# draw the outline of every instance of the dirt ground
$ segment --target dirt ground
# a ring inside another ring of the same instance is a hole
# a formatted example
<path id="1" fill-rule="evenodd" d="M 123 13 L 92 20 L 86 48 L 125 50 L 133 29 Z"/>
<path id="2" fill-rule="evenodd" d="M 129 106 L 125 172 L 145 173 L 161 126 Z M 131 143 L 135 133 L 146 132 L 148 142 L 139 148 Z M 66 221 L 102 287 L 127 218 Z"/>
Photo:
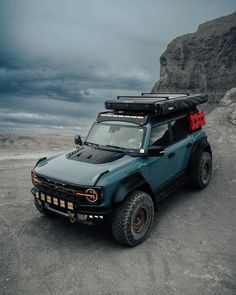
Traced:
<path id="1" fill-rule="evenodd" d="M 58 216 L 51 218 L 44 217 L 35 209 L 30 191 L 31 187 L 30 172 L 37 158 L 73 146 L 72 139 L 55 135 L 26 136 L 6 134 L 0 135 L 0 267 L 0 294 L 7 294 L 109 294 L 155 294 L 165 295 L 236 294 L 236 147 L 236 127 L 230 124 L 216 125 L 213 119 L 209 121 L 207 129 L 214 154 L 214 164 L 212 180 L 208 188 L 202 191 L 194 191 L 185 187 L 162 202 L 159 207 L 152 233 L 148 240 L 135 248 L 125 248 L 114 241 L 109 227 L 105 225 L 89 226 L 74 224 Z"/>

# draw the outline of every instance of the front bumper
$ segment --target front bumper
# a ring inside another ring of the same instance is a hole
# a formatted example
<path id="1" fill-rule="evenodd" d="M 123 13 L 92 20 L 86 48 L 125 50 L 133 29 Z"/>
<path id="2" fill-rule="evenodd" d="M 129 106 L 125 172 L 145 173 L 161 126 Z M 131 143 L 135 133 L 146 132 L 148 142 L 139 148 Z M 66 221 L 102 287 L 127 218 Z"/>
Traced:
<path id="1" fill-rule="evenodd" d="M 112 214 L 113 210 L 112 208 L 97 208 L 79 205 L 61 197 L 51 196 L 53 195 L 47 195 L 43 192 L 39 192 L 34 186 L 31 190 L 36 202 L 42 206 L 47 210 L 60 215 L 64 217 L 69 218 L 71 222 L 80 221 L 78 222 L 89 223 L 100 220 L 106 220 L 110 219 Z"/>

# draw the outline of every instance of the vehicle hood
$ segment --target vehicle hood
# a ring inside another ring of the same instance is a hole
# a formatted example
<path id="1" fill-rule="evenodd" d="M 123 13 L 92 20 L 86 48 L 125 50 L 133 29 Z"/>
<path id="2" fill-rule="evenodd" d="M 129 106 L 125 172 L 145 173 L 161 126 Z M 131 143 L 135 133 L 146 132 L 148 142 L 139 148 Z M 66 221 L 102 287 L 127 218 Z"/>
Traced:
<path id="1" fill-rule="evenodd" d="M 92 147 L 85 147 L 78 149 L 69 151 L 50 158 L 45 158 L 38 162 L 33 170 L 39 175 L 51 178 L 56 180 L 63 181 L 73 184 L 95 186 L 102 175 L 107 173 L 111 173 L 130 163 L 135 161 L 138 158 L 132 157 L 127 155 L 122 152 L 116 151 L 99 150 Z"/>

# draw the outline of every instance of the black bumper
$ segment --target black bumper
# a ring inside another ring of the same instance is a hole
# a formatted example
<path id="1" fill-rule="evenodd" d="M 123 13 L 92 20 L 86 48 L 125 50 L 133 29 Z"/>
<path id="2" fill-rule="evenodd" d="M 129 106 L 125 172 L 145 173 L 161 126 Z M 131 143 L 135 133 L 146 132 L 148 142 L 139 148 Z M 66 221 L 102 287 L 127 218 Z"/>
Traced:
<path id="1" fill-rule="evenodd" d="M 93 208 L 95 207 L 82 206 L 79 204 L 74 203 L 70 200 L 59 197 L 50 196 L 52 201 L 50 202 L 47 201 L 47 197 L 45 194 L 43 199 L 42 197 L 38 190 L 34 187 L 31 190 L 31 191 L 35 199 L 36 200 L 44 204 L 45 204 L 45 208 L 59 214 L 63 215 L 67 215 L 69 211 L 76 214 L 87 215 L 90 220 L 92 219 L 95 220 L 97 215 L 99 220 L 100 219 L 105 219 L 109 218 L 112 214 L 113 210 L 113 208 L 97 208 L 99 207 Z M 74 209 L 68 208 L 67 207 L 67 203 L 73 203 L 73 208 Z M 65 205 L 65 207 L 60 206 L 61 202 L 59 201 L 64 201 Z M 57 199 L 57 205 L 53 204 L 53 199 Z M 40 196 L 36 196 L 36 193 L 40 194 L 38 195 Z M 99 218 L 102 216 L 104 218 Z"/>

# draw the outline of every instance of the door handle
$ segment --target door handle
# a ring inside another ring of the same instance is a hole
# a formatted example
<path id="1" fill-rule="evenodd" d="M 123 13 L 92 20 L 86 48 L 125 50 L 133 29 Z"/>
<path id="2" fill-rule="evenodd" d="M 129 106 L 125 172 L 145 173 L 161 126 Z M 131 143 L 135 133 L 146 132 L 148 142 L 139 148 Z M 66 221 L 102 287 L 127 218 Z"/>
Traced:
<path id="1" fill-rule="evenodd" d="M 187 146 L 187 148 L 190 148 L 193 144 L 192 143 L 188 143 Z"/>
<path id="2" fill-rule="evenodd" d="M 175 156 L 177 154 L 175 152 L 171 152 L 168 156 L 168 158 L 171 158 Z"/>

